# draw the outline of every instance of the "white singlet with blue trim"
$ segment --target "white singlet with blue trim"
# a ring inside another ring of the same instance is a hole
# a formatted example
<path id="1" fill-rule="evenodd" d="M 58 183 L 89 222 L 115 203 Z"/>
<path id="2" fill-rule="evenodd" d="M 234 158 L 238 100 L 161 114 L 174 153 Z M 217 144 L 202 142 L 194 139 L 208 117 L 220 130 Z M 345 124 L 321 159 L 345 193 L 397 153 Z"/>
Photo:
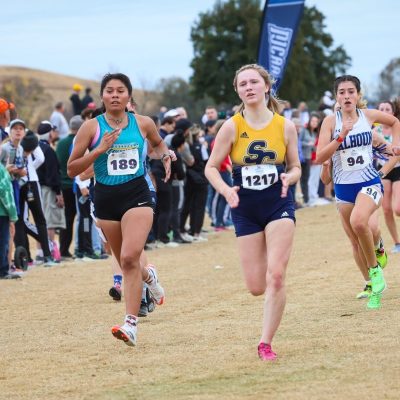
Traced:
<path id="1" fill-rule="evenodd" d="M 357 109 L 358 119 L 349 133 L 332 156 L 333 170 L 333 183 L 338 184 L 346 184 L 359 183 L 369 181 L 377 177 L 378 173 L 373 164 L 372 139 L 372 133 L 370 124 L 361 109 Z M 335 128 L 333 138 L 338 136 L 342 129 L 342 114 L 337 110 Z"/>

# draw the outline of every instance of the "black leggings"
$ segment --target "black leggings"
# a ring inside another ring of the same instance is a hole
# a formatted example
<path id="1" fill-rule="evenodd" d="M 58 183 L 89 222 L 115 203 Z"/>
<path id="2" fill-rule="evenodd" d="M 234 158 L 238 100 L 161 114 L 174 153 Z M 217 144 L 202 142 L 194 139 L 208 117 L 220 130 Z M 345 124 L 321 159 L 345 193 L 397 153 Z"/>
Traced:
<path id="1" fill-rule="evenodd" d="M 303 199 L 304 203 L 308 203 L 309 199 L 308 188 L 308 183 L 310 172 L 310 166 L 311 162 L 310 160 L 306 160 L 306 161 L 301 163 L 301 174 L 300 183 L 303 196 Z"/>
<path id="2" fill-rule="evenodd" d="M 206 200 L 207 202 L 208 185 L 207 183 L 203 184 L 195 184 L 192 180 L 188 179 L 186 183 L 185 190 L 185 197 L 183 209 L 182 211 L 180 225 L 181 223 L 181 232 L 185 231 L 184 227 L 188 216 L 190 215 L 190 234 L 192 235 L 200 233 L 203 225 L 205 212 Z"/>
<path id="3" fill-rule="evenodd" d="M 70 252 L 69 251 L 73 236 L 73 232 L 74 220 L 77 212 L 76 209 L 76 202 L 75 195 L 72 188 L 62 189 L 62 191 L 64 202 L 64 208 L 66 224 L 66 228 L 60 230 L 60 236 L 59 234 L 60 244 L 60 250 L 61 256 L 68 256 Z"/>
<path id="4" fill-rule="evenodd" d="M 89 197 L 84 198 L 81 194 L 79 189 L 77 189 L 76 198 L 77 202 L 77 206 L 79 210 L 78 233 L 78 248 L 75 252 L 81 255 L 88 254 L 93 254 L 93 250 L 91 236 L 92 223 L 92 219 L 90 213 L 90 201 Z M 81 197 L 84 201 L 82 204 L 80 201 Z"/>
<path id="5" fill-rule="evenodd" d="M 172 206 L 172 188 L 171 184 L 162 182 L 157 178 L 157 200 L 155 216 L 153 226 L 157 239 L 165 243 L 169 241 L 168 233 L 170 229 L 170 225 Z"/>
<path id="6" fill-rule="evenodd" d="M 15 224 L 15 236 L 14 240 L 15 246 L 23 246 L 27 251 L 29 260 L 31 257 L 27 234 L 28 234 L 40 243 L 44 256 L 49 257 L 51 256 L 48 237 L 46 221 L 44 216 L 38 182 L 34 181 L 27 183 L 20 188 L 20 198 L 19 200 L 20 212 L 18 220 Z M 35 225 L 29 222 L 27 213 L 29 208 L 30 213 L 31 212 Z M 28 200 L 28 193 L 32 193 L 33 197 L 31 195 Z"/>

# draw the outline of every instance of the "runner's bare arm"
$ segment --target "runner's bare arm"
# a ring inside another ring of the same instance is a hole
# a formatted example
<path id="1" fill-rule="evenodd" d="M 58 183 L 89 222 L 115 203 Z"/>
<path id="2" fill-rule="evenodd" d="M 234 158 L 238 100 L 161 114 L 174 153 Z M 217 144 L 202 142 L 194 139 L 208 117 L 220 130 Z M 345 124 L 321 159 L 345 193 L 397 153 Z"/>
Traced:
<path id="1" fill-rule="evenodd" d="M 280 178 L 282 183 L 281 197 L 286 197 L 289 186 L 296 183 L 299 179 L 301 175 L 301 167 L 298 152 L 298 137 L 297 132 L 295 126 L 293 122 L 289 120 L 285 120 L 285 127 L 284 129 L 286 149 L 286 171 L 280 174 Z"/>
<path id="2" fill-rule="evenodd" d="M 136 115 L 137 120 L 142 133 L 145 138 L 147 138 L 148 142 L 152 149 L 152 153 L 156 156 L 154 157 L 162 160 L 164 167 L 166 176 L 164 180 L 165 182 L 169 180 L 171 171 L 171 156 L 168 148 L 166 144 L 162 139 L 157 130 L 157 128 L 154 122 L 151 118 L 146 116 Z"/>
<path id="3" fill-rule="evenodd" d="M 299 179 L 301 175 L 301 166 L 299 158 L 298 145 L 298 137 L 297 132 L 295 126 L 293 122 L 289 120 L 285 120 L 285 131 L 286 153 L 286 163 L 287 167 L 286 170 L 286 174 L 289 180 L 289 185 L 296 183 Z"/>
<path id="4" fill-rule="evenodd" d="M 320 175 L 320 178 L 321 180 L 324 185 L 327 185 L 332 182 L 332 164 L 331 160 L 328 160 L 323 163 L 322 162 L 322 167 Z"/>
<path id="5" fill-rule="evenodd" d="M 82 180 L 86 180 L 92 178 L 94 175 L 94 168 L 93 163 L 91 166 L 79 175 L 80 179 Z"/>
<path id="6" fill-rule="evenodd" d="M 340 143 L 335 140 L 331 140 L 334 127 L 335 117 L 331 115 L 326 117 L 323 122 L 320 131 L 317 148 L 316 157 L 316 163 L 321 164 L 331 158 L 339 146 Z"/>
<path id="7" fill-rule="evenodd" d="M 233 121 L 230 119 L 223 124 L 216 137 L 213 149 L 205 168 L 205 174 L 207 178 L 216 191 L 222 194 L 226 199 L 230 207 L 237 207 L 239 200 L 237 193 L 240 188 L 237 186 L 231 187 L 224 182 L 219 172 L 220 165 L 226 157 L 231 152 L 232 146 L 235 140 L 236 127 Z"/>
<path id="8" fill-rule="evenodd" d="M 395 117 L 387 113 L 382 112 L 378 110 L 363 110 L 370 124 L 376 123 L 380 123 L 384 125 L 390 126 L 392 129 L 392 138 L 391 149 L 395 155 L 393 156 L 389 156 L 389 160 L 384 164 L 380 171 L 385 175 L 389 173 L 400 160 L 400 121 Z"/>
<path id="9" fill-rule="evenodd" d="M 113 130 L 112 132 L 104 134 L 100 143 L 94 150 L 86 154 L 85 154 L 88 149 L 97 129 L 97 121 L 94 119 L 85 122 L 80 128 L 76 136 L 72 152 L 68 161 L 67 168 L 68 175 L 71 177 L 75 177 L 89 168 L 98 157 L 109 149 L 118 137 L 121 129 Z"/>

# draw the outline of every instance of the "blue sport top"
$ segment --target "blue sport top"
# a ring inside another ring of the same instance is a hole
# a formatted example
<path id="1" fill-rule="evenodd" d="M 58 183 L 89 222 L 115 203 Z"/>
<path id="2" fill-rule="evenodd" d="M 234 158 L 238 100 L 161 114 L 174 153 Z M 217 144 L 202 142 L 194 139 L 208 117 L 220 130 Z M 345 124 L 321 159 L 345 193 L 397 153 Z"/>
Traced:
<path id="1" fill-rule="evenodd" d="M 118 138 L 107 152 L 100 155 L 94 162 L 94 169 L 96 181 L 106 185 L 119 185 L 144 175 L 144 154 L 146 154 L 145 141 L 141 133 L 135 117 L 133 113 L 127 113 L 128 119 L 128 124 L 121 132 Z M 103 136 L 106 132 L 111 132 L 113 129 L 106 121 L 104 114 L 96 116 L 99 126 L 99 131 L 95 139 L 92 149 L 96 148 L 100 143 Z"/>

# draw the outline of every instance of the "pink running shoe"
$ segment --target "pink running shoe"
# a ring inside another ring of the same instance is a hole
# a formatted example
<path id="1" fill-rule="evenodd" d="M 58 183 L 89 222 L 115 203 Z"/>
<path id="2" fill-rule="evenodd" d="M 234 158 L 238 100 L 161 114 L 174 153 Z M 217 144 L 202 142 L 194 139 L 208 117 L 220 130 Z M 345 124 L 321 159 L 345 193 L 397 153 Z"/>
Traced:
<path id="1" fill-rule="evenodd" d="M 51 253 L 54 260 L 54 261 L 59 262 L 61 261 L 61 256 L 57 243 L 54 241 L 52 241 L 51 244 L 52 246 Z"/>
<path id="2" fill-rule="evenodd" d="M 260 359 L 264 361 L 272 361 L 276 360 L 277 356 L 277 354 L 276 353 L 272 351 L 271 345 L 266 343 L 260 343 L 258 346 L 258 354 Z"/>

